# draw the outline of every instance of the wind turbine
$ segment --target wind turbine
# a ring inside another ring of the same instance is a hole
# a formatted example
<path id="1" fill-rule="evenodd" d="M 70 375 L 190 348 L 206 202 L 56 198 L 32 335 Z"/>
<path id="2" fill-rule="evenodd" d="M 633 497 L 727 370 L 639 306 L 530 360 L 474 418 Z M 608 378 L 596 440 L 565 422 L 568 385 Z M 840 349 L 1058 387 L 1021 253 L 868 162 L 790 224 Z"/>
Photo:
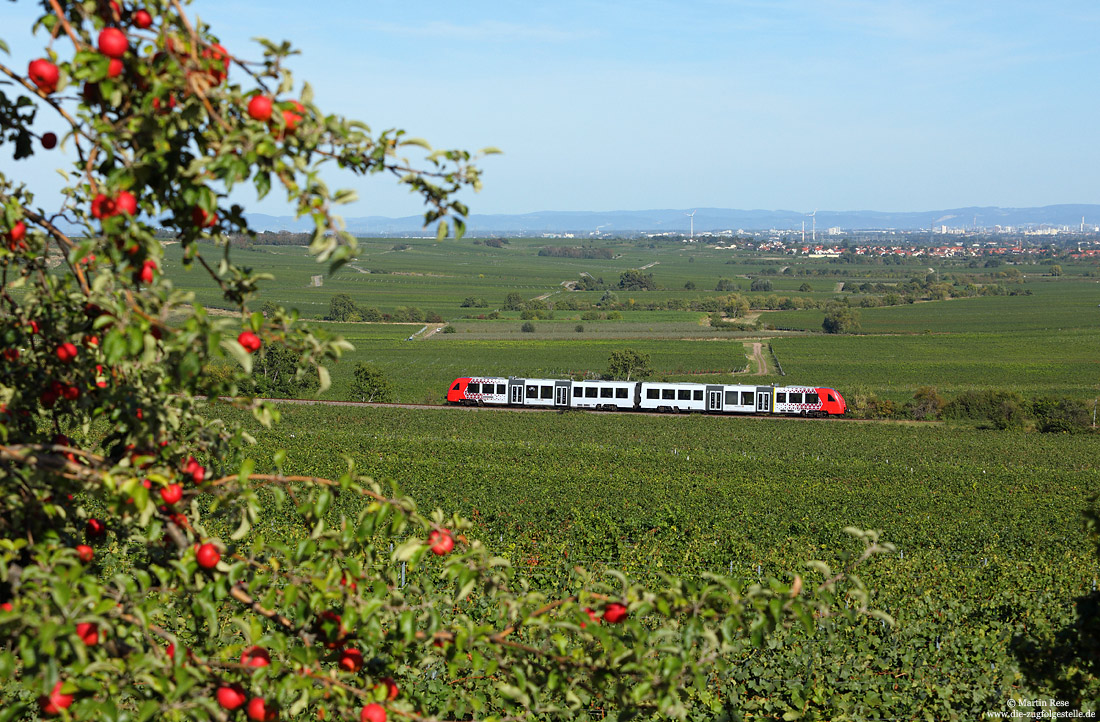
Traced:
<path id="1" fill-rule="evenodd" d="M 695 214 L 698 210 L 694 210 L 690 213 L 685 213 L 690 219 L 690 233 L 689 240 L 693 241 L 693 219 Z"/>

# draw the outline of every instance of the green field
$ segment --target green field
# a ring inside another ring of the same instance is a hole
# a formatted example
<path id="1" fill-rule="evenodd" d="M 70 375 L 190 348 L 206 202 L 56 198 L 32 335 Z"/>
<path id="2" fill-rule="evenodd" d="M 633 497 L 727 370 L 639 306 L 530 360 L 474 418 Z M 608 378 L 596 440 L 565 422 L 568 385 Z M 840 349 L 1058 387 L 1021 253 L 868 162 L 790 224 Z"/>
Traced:
<path id="1" fill-rule="evenodd" d="M 335 293 L 348 293 L 358 305 L 389 313 L 403 306 L 441 314 L 456 333 L 438 333 L 423 324 L 318 324 L 320 328 L 345 335 L 357 348 L 333 368 L 334 387 L 325 398 L 347 399 L 352 367 L 359 361 L 374 363 L 388 373 L 400 401 L 438 401 L 448 380 L 463 375 L 567 376 L 602 371 L 612 350 L 628 347 L 650 353 L 657 377 L 734 382 L 746 365 L 743 341 L 770 341 L 787 375 L 756 378 L 764 382 L 818 384 L 869 393 L 902 402 L 921 386 L 932 385 L 948 395 L 966 389 L 1011 389 L 1026 396 L 1064 394 L 1090 400 L 1100 393 L 1095 350 L 1100 344 L 1100 291 L 1094 266 L 1066 263 L 1064 276 L 1050 277 L 1048 265 L 1028 263 L 976 269 L 961 261 L 920 261 L 901 266 L 872 263 L 840 264 L 823 259 L 783 258 L 697 246 L 639 241 L 603 241 L 593 244 L 613 254 L 613 258 L 585 259 L 538 256 L 539 249 L 549 245 L 583 245 L 582 239 L 515 239 L 498 249 L 473 240 L 362 239 L 362 256 L 330 278 L 299 246 L 269 246 L 233 251 L 237 262 L 276 274 L 262 297 L 300 310 L 306 318 L 321 318 Z M 532 319 L 533 332 L 525 332 L 519 311 L 501 311 L 499 320 L 477 319 L 501 307 L 507 293 L 518 292 L 526 299 L 544 298 L 551 305 L 567 299 L 598 303 L 604 291 L 570 291 L 561 284 L 588 274 L 614 285 L 621 271 L 645 266 L 658 285 L 658 291 L 614 291 L 620 304 L 642 307 L 678 299 L 684 302 L 719 296 L 713 289 L 719 278 L 731 279 L 748 299 L 791 295 L 819 300 L 844 299 L 856 309 L 862 327 L 859 335 L 829 336 L 820 331 L 825 310 L 751 311 L 746 322 L 757 330 L 721 330 L 711 327 L 706 313 L 663 310 L 622 310 L 620 320 L 582 319 L 582 312 L 555 308 L 552 319 Z M 980 284 L 995 282 L 1009 270 L 1019 277 L 1005 288 L 1020 295 L 983 296 L 860 309 L 864 294 L 835 291 L 838 284 L 903 283 L 932 271 Z M 178 264 L 179 246 L 169 246 L 165 269 L 177 284 L 194 291 L 200 303 L 225 306 L 201 270 L 184 271 Z M 756 277 L 772 283 L 771 292 L 748 292 Z M 467 297 L 485 298 L 486 308 L 462 308 Z M 322 277 L 322 287 L 310 286 L 313 275 Z M 798 292 L 804 282 L 814 290 Z"/>
<path id="2" fill-rule="evenodd" d="M 715 681 L 734 709 L 768 715 L 798 710 L 811 693 L 823 719 L 976 719 L 1011 696 L 1037 697 L 1050 693 L 1024 680 L 1025 644 L 1043 644 L 1054 631 L 1072 622 L 1075 599 L 1093 590 L 1098 571 L 1081 529 L 1080 513 L 1100 484 L 1092 437 L 995 432 L 952 427 L 739 418 L 571 414 L 485 410 L 425 410 L 283 407 L 284 423 L 273 432 L 252 429 L 260 443 L 249 452 L 262 469 L 278 448 L 289 449 L 285 473 L 336 476 L 347 467 L 337 452 L 354 459 L 360 472 L 399 485 L 423 507 L 456 510 L 476 521 L 475 534 L 512 562 L 527 583 L 555 595 L 568 580 L 571 566 L 614 567 L 656 584 L 664 573 L 699 579 L 704 572 L 727 574 L 749 583 L 799 572 L 814 580 L 800 562 L 815 557 L 835 566 L 852 543 L 842 529 L 850 525 L 880 529 L 899 551 L 870 564 L 861 574 L 873 590 L 872 604 L 895 618 L 893 628 L 871 620 L 851 626 L 823 622 L 813 636 L 796 630 L 779 635 L 762 650 L 745 646 L 739 674 Z M 1093 688 L 1079 688 L 1074 704 L 1091 710 Z M 350 498 L 334 505 L 333 519 L 358 507 Z M 294 539 L 308 531 L 289 527 L 280 532 Z"/>

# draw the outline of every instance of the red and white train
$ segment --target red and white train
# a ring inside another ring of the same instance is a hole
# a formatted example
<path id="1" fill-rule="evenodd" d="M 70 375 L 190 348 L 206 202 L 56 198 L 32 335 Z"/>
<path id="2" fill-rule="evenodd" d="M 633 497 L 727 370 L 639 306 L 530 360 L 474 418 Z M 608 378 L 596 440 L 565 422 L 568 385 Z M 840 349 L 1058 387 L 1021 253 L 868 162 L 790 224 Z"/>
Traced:
<path id="1" fill-rule="evenodd" d="M 461 377 L 452 381 L 446 400 L 453 404 L 515 406 L 568 409 L 792 415 L 825 417 L 844 415 L 847 403 L 835 389 L 822 387 L 734 385 L 632 381 L 572 380 L 501 377 Z"/>

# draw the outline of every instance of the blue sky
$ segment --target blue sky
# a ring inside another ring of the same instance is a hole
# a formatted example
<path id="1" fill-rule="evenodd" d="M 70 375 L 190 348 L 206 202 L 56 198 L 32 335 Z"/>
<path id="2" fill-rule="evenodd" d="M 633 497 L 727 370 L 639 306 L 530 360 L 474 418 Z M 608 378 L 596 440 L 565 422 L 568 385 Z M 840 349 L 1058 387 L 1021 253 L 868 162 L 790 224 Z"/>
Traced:
<path id="1" fill-rule="evenodd" d="M 1020 206 L 1100 202 L 1100 149 L 1096 129 L 1100 111 L 1100 5 L 1093 0 L 1051 2 L 892 2 L 888 0 L 800 0 L 573 2 L 314 1 L 197 1 L 191 5 L 232 51 L 248 58 L 253 36 L 292 40 L 304 53 L 290 64 L 298 79 L 310 80 L 321 108 L 364 120 L 376 129 L 398 126 L 441 147 L 500 147 L 505 154 L 485 160 L 485 191 L 466 199 L 477 213 L 519 213 L 532 211 L 715 207 L 741 208 L 917 210 L 974 205 Z M 361 199 L 346 215 L 411 215 L 422 210 L 416 200 L 384 179 L 354 179 L 336 174 L 331 184 L 357 186 Z M 252 209 L 279 215 L 287 210 L 274 198 Z M 32 14 L 33 5 L 21 1 L 4 15 Z M 8 22 L 0 35 L 16 47 Z"/>

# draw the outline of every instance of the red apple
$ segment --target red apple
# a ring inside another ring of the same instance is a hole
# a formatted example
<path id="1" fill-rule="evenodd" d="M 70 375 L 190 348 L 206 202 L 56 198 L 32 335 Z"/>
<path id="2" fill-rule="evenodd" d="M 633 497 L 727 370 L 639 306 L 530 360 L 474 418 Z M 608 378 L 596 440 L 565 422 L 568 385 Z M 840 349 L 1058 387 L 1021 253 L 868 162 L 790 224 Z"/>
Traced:
<path id="1" fill-rule="evenodd" d="M 151 260 L 146 260 L 143 265 L 139 275 L 142 283 L 149 284 L 154 281 L 154 274 L 157 269 L 157 265 L 155 261 Z"/>
<path id="2" fill-rule="evenodd" d="M 172 95 L 168 95 L 166 100 L 162 102 L 160 98 L 153 98 L 152 103 L 153 110 L 159 113 L 166 113 L 175 108 L 177 104 L 176 96 Z"/>
<path id="3" fill-rule="evenodd" d="M 77 387 L 72 385 L 68 385 L 63 387 L 62 394 L 63 398 L 70 401 L 75 401 L 79 399 L 80 395 L 80 389 Z"/>
<path id="4" fill-rule="evenodd" d="M 125 34 L 117 28 L 109 27 L 101 31 L 98 40 L 98 49 L 105 55 L 111 58 L 117 59 L 122 57 L 126 52 L 128 48 L 128 40 Z"/>
<path id="5" fill-rule="evenodd" d="M 244 650 L 241 657 L 241 664 L 250 667 L 264 667 L 270 665 L 270 658 L 269 654 L 265 648 L 257 646 L 253 646 Z"/>
<path id="6" fill-rule="evenodd" d="M 65 342 L 56 349 L 55 353 L 58 359 L 63 363 L 71 363 L 76 358 L 78 351 L 77 347 L 72 342 Z"/>
<path id="7" fill-rule="evenodd" d="M 0 611 L 6 612 L 10 612 L 14 611 L 13 605 L 9 602 L 0 603 Z"/>
<path id="8" fill-rule="evenodd" d="M 257 722 L 270 722 L 278 719 L 277 710 L 273 705 L 269 705 L 264 699 L 256 697 L 250 700 L 246 708 L 246 714 L 248 718 Z"/>
<path id="9" fill-rule="evenodd" d="M 140 29 L 148 29 L 153 24 L 153 18 L 145 9 L 139 9 L 132 15 L 133 24 Z"/>
<path id="10" fill-rule="evenodd" d="M 225 79 L 229 69 L 230 61 L 230 57 L 227 50 L 221 44 L 215 44 L 204 49 L 202 53 L 202 57 L 213 61 L 209 66 L 208 72 L 214 84 L 221 84 Z"/>
<path id="11" fill-rule="evenodd" d="M 238 342 L 249 354 L 254 353 L 260 349 L 262 345 L 262 341 L 256 334 L 251 331 L 245 331 L 238 335 Z"/>
<path id="12" fill-rule="evenodd" d="M 362 710 L 360 716 L 360 722 L 386 722 L 387 717 L 387 713 L 384 707 L 377 703 L 372 703 L 365 706 Z"/>
<path id="13" fill-rule="evenodd" d="M 387 689 L 387 701 L 393 701 L 399 696 L 399 688 L 395 681 L 390 677 L 385 677 L 379 680 L 380 685 L 384 685 Z"/>
<path id="14" fill-rule="evenodd" d="M 205 479 L 205 469 L 193 456 L 189 456 L 184 468 L 184 472 L 190 476 L 197 485 Z"/>
<path id="15" fill-rule="evenodd" d="M 248 115 L 253 119 L 259 121 L 264 122 L 268 121 L 272 117 L 273 105 L 272 99 L 266 96 L 258 95 L 251 98 L 247 108 Z"/>
<path id="16" fill-rule="evenodd" d="M 293 112 L 289 110 L 283 110 L 282 113 L 287 132 L 294 132 L 298 125 L 303 118 L 301 114 L 305 112 L 304 107 L 298 100 L 290 101 L 298 112 Z"/>
<path id="17" fill-rule="evenodd" d="M 333 611 L 324 611 L 318 617 L 316 624 L 324 645 L 327 649 L 336 649 L 342 647 L 347 636 L 347 632 L 342 625 L 341 616 Z"/>
<path id="18" fill-rule="evenodd" d="M 86 335 L 83 340 L 85 345 L 91 347 L 97 347 L 99 344 L 99 340 L 97 336 L 93 335 Z"/>
<path id="19" fill-rule="evenodd" d="M 449 530 L 433 530 L 429 536 L 428 542 L 431 546 L 431 552 L 438 556 L 443 556 L 450 552 L 454 546 L 454 540 Z"/>
<path id="20" fill-rule="evenodd" d="M 220 554 L 216 547 L 211 543 L 201 544 L 196 553 L 196 558 L 200 566 L 205 569 L 213 569 L 217 565 L 221 558 Z"/>
<path id="21" fill-rule="evenodd" d="M 51 93 L 56 90 L 59 79 L 59 71 L 57 66 L 48 60 L 43 58 L 39 58 L 30 62 L 28 68 L 28 76 L 35 86 L 45 93 Z"/>
<path id="22" fill-rule="evenodd" d="M 112 216 L 116 213 L 115 200 L 108 198 L 104 193 L 100 193 L 93 197 L 91 204 L 91 213 L 94 218 L 99 219 Z"/>
<path id="23" fill-rule="evenodd" d="M 610 623 L 615 624 L 624 620 L 628 614 L 626 606 L 620 603 L 613 602 L 606 605 L 603 615 L 603 619 Z"/>
<path id="24" fill-rule="evenodd" d="M 600 624 L 600 618 L 595 611 L 587 607 L 582 610 L 589 616 L 589 620 L 596 624 Z M 584 622 L 580 622 L 580 628 L 585 628 L 588 624 Z"/>
<path id="25" fill-rule="evenodd" d="M 95 646 L 99 640 L 97 624 L 85 622 L 76 625 L 76 634 L 86 646 Z"/>
<path id="26" fill-rule="evenodd" d="M 209 213 L 199 206 L 195 206 L 192 211 L 192 220 L 195 225 L 201 228 L 214 227 L 218 222 L 218 217 L 217 213 Z"/>
<path id="27" fill-rule="evenodd" d="M 337 662 L 337 666 L 345 671 L 352 673 L 358 672 L 363 667 L 364 659 L 361 651 L 354 648 L 347 648 L 341 651 Z"/>
<path id="28" fill-rule="evenodd" d="M 107 77 L 111 78 L 115 78 L 121 75 L 124 69 L 122 61 L 116 58 L 111 58 L 108 65 Z"/>
<path id="29" fill-rule="evenodd" d="M 132 216 L 137 213 L 137 201 L 135 196 L 127 190 L 122 190 L 114 200 L 114 214 L 124 214 Z"/>
<path id="30" fill-rule="evenodd" d="M 238 683 L 232 685 L 219 687 L 216 693 L 216 699 L 220 706 L 227 710 L 235 710 L 244 704 L 247 698 L 243 689 Z"/>
<path id="31" fill-rule="evenodd" d="M 17 221 L 7 234 L 12 246 L 12 250 L 14 250 L 14 245 L 21 244 L 25 237 L 27 226 L 23 221 Z"/>
<path id="32" fill-rule="evenodd" d="M 95 518 L 90 518 L 86 524 L 86 535 L 89 537 L 98 539 L 103 537 L 106 533 L 106 527 L 103 521 Z"/>
<path id="33" fill-rule="evenodd" d="M 168 486 L 164 487 L 160 490 L 160 494 L 165 503 L 169 505 L 173 505 L 180 501 L 182 497 L 182 487 L 177 484 L 169 484 Z"/>
<path id="34" fill-rule="evenodd" d="M 61 690 L 63 683 L 59 680 L 55 685 L 51 693 L 47 696 L 40 696 L 38 700 L 42 713 L 48 716 L 57 716 L 61 714 L 61 710 L 69 707 L 72 703 L 74 698 L 70 695 L 62 694 Z"/>
<path id="35" fill-rule="evenodd" d="M 41 137 L 41 143 L 44 149 L 53 149 L 57 144 L 57 137 L 55 133 L 51 132 L 46 132 Z"/>

